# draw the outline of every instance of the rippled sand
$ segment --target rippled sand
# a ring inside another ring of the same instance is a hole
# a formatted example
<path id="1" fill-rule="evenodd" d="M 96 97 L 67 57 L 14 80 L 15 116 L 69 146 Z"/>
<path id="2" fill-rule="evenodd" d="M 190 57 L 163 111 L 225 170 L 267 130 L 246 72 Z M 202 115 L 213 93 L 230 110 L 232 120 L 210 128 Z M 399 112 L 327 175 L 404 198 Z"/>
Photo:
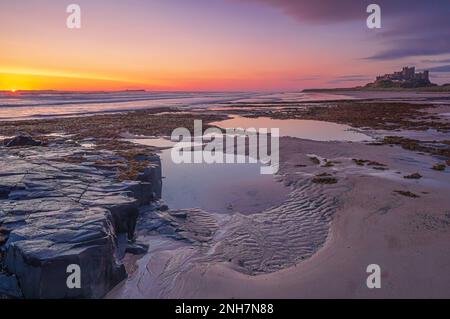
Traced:
<path id="1" fill-rule="evenodd" d="M 450 297 L 450 248 L 447 243 L 450 238 L 450 198 L 446 195 L 450 190 L 450 171 L 438 172 L 430 169 L 437 159 L 404 150 L 398 147 L 372 146 L 357 143 L 308 141 L 292 138 L 283 138 L 281 143 L 282 165 L 281 171 L 283 182 L 292 189 L 289 198 L 281 204 L 259 213 L 249 215 L 235 214 L 229 216 L 193 211 L 190 219 L 175 218 L 164 231 L 166 235 L 175 229 L 180 229 L 182 234 L 175 240 L 159 235 L 143 235 L 152 248 L 147 255 L 131 263 L 138 266 L 128 280 L 117 287 L 108 297 L 115 298 L 264 298 L 359 297 Z M 366 267 L 374 262 L 382 267 L 383 290 L 369 290 L 366 285 Z M 313 177 L 325 172 L 336 178 L 337 184 L 312 184 Z M 369 160 L 385 165 L 382 170 L 369 165 L 356 165 L 354 158 Z M 423 179 L 412 180 L 402 177 L 419 171 Z M 418 198 L 407 197 L 395 192 L 400 190 L 417 194 Z M 308 156 L 313 154 L 322 160 L 320 164 L 313 163 Z M 333 162 L 333 166 L 323 167 L 323 158 Z"/>

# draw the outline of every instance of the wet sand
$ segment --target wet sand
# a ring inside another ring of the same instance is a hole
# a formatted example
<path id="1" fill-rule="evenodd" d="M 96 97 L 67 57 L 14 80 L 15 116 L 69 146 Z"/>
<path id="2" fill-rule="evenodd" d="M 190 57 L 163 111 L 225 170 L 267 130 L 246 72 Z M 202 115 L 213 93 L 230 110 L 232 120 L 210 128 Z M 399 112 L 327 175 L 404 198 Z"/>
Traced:
<path id="1" fill-rule="evenodd" d="M 250 217 L 234 215 L 227 219 L 216 217 L 219 227 L 211 242 L 199 246 L 168 242 L 159 246 L 139 260 L 137 270 L 110 294 L 110 298 L 343 298 L 410 298 L 450 297 L 450 247 L 448 243 L 450 236 L 450 171 L 440 172 L 430 169 L 437 159 L 405 150 L 398 147 L 364 145 L 357 143 L 310 141 L 283 137 L 281 145 L 283 181 L 292 188 L 291 198 L 286 203 Z M 382 289 L 369 290 L 366 285 L 366 267 L 370 264 L 380 264 L 382 272 Z M 336 185 L 311 184 L 311 178 L 324 171 L 336 177 Z M 312 163 L 306 153 L 335 162 L 333 167 L 325 167 Z M 354 158 L 374 161 L 387 166 L 381 171 L 368 165 L 361 166 L 355 163 Z M 403 177 L 418 171 L 423 177 L 418 180 L 407 179 Z M 420 197 L 414 198 L 400 195 L 397 191 L 410 192 Z M 154 245 L 156 239 L 149 236 L 149 243 Z"/>

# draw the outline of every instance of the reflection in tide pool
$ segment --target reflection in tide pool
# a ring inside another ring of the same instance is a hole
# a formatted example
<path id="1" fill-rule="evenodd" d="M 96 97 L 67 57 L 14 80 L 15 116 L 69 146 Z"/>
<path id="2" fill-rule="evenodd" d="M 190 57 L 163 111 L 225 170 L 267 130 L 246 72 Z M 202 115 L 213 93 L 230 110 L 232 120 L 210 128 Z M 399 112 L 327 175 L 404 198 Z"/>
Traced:
<path id="1" fill-rule="evenodd" d="M 221 213 L 230 212 L 252 213 L 260 211 L 282 202 L 287 195 L 288 191 L 281 183 L 275 181 L 274 176 L 270 175 L 260 175 L 260 164 L 174 164 L 171 158 L 171 150 L 164 150 L 161 155 L 163 173 L 166 178 L 163 182 L 163 197 L 171 208 L 198 207 L 207 210 Z"/>
<path id="2" fill-rule="evenodd" d="M 141 138 L 127 140 L 134 143 L 162 148 L 161 157 L 164 178 L 163 185 L 163 198 L 171 209 L 192 208 L 199 208 L 209 211 L 221 213 L 232 212 L 255 213 L 274 206 L 280 203 L 287 197 L 289 190 L 280 183 L 271 175 L 261 175 L 260 170 L 261 164 L 208 164 L 204 163 L 198 164 L 191 163 L 175 164 L 171 157 L 172 148 L 177 144 L 165 138 Z M 327 122 L 307 120 L 276 120 L 262 117 L 258 118 L 234 117 L 224 121 L 213 123 L 213 125 L 224 128 L 279 128 L 281 135 L 320 141 L 350 141 L 355 142 L 372 140 L 369 136 L 354 131 L 348 126 Z M 196 152 L 187 148 L 186 152 Z M 190 146 L 188 141 L 186 147 Z"/>
<path id="3" fill-rule="evenodd" d="M 328 122 L 311 120 L 290 119 L 286 120 L 272 119 L 267 117 L 249 118 L 239 116 L 235 116 L 230 119 L 210 124 L 223 128 L 257 128 L 280 128 L 280 136 L 287 136 L 318 141 L 344 141 L 359 142 L 372 140 L 372 138 L 364 134 L 357 132 L 349 126 L 345 125 Z"/>
<path id="4" fill-rule="evenodd" d="M 172 142 L 170 139 L 166 138 L 144 138 L 139 138 L 127 139 L 125 140 L 132 143 L 139 144 L 149 146 L 151 146 L 164 149 L 166 148 L 170 148 L 176 145 L 177 144 L 176 142 Z"/>
<path id="5" fill-rule="evenodd" d="M 277 181 L 273 175 L 261 175 L 260 170 L 261 164 L 210 164 L 202 163 L 198 164 L 190 163 L 176 164 L 172 161 L 171 154 L 172 149 L 165 149 L 160 154 L 164 179 L 162 195 L 170 209 L 193 208 L 200 208 L 211 212 L 224 213 L 240 212 L 244 214 L 255 213 L 274 206 L 280 203 L 287 197 L 290 190 Z M 166 139 L 135 139 L 127 141 L 149 146 L 164 147 L 172 147 L 174 143 Z"/>

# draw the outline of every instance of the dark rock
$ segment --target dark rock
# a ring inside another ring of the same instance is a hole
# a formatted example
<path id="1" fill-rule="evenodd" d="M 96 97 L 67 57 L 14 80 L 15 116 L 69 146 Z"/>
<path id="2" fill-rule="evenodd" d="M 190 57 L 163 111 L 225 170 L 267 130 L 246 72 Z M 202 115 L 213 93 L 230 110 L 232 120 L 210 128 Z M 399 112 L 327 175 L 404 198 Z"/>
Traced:
<path id="1" fill-rule="evenodd" d="M 395 190 L 394 193 L 396 193 L 406 197 L 415 198 L 419 198 L 420 196 L 409 191 Z"/>
<path id="2" fill-rule="evenodd" d="M 149 231 L 148 226 L 153 227 L 150 229 L 156 231 L 162 235 L 191 243 L 204 243 L 211 240 L 218 228 L 217 220 L 209 213 L 199 209 L 183 209 L 185 210 L 180 210 L 164 212 L 157 211 L 147 217 L 145 223 L 146 231 Z"/>
<path id="3" fill-rule="evenodd" d="M 414 173 L 409 175 L 404 176 L 405 179 L 421 179 L 422 177 L 422 175 L 418 173 Z"/>
<path id="4" fill-rule="evenodd" d="M 126 253 L 129 253 L 135 255 L 141 255 L 147 253 L 149 246 L 145 244 L 141 243 L 129 243 L 127 247 L 126 248 Z"/>
<path id="5" fill-rule="evenodd" d="M 2 296 L 4 296 L 16 299 L 22 298 L 23 296 L 16 277 L 13 275 L 8 275 L 4 273 L 0 273 L 0 300 Z"/>
<path id="6" fill-rule="evenodd" d="M 136 226 L 137 219 L 139 215 L 139 210 L 136 204 L 135 203 L 131 204 L 115 205 L 110 206 L 110 210 L 113 217 L 113 223 L 117 232 L 122 233 L 127 233 L 128 239 L 130 240 L 134 239 L 134 235 Z"/>
<path id="7" fill-rule="evenodd" d="M 437 164 L 433 165 L 432 169 L 438 171 L 444 171 L 446 167 L 446 165 L 444 164 Z"/>
<path id="8" fill-rule="evenodd" d="M 112 224 L 112 216 L 106 209 L 98 208 L 44 213 L 29 216 L 23 226 L 13 230 L 8 241 L 5 262 L 7 272 L 17 275 L 24 298 L 99 298 L 103 296 L 115 285 L 127 276 L 123 266 L 119 265 L 115 257 L 115 233 Z M 73 264 L 79 265 L 81 269 L 81 289 L 69 289 L 66 284 L 67 276 L 67 267 Z"/>
<path id="9" fill-rule="evenodd" d="M 161 181 L 152 179 L 162 175 L 156 159 L 146 173 L 145 181 L 125 182 L 117 182 L 115 171 L 100 169 L 93 164 L 96 160 L 113 157 L 110 152 L 95 152 L 83 151 L 85 162 L 76 164 L 59 160 L 63 157 L 76 156 L 80 151 L 80 146 L 61 143 L 44 149 L 39 147 L 16 149 L 12 152 L 6 148 L 0 149 L 0 235 L 0 251 L 4 257 L 2 261 L 5 271 L 14 276 L 0 277 L 0 288 L 13 291 L 15 287 L 21 287 L 21 295 L 26 298 L 101 298 L 113 287 L 127 276 L 125 269 L 118 259 L 118 237 L 126 233 L 129 240 L 133 240 L 140 206 L 149 204 L 160 193 Z M 68 275 L 67 267 L 72 264 L 80 265 L 81 271 L 81 289 L 69 289 L 66 284 Z M 129 250 L 140 254 L 147 248 L 140 244 L 130 244 Z M 10 292 L 4 294 L 14 297 L 19 295 Z M 12 278 L 19 282 L 14 287 Z"/>
<path id="10" fill-rule="evenodd" d="M 11 231 L 12 230 L 5 227 L 1 226 L 0 227 L 0 234 L 2 234 L 6 235 L 10 233 Z"/>
<path id="11" fill-rule="evenodd" d="M 152 183 L 146 182 L 140 182 L 128 181 L 123 183 L 128 185 L 127 190 L 131 192 L 133 197 L 137 200 L 138 207 L 139 206 L 147 205 L 149 204 L 153 201 L 157 199 L 155 195 L 153 190 L 154 190 Z"/>
<path id="12" fill-rule="evenodd" d="M 144 172 L 139 174 L 138 181 L 151 183 L 152 193 L 154 193 L 154 200 L 160 199 L 162 194 L 162 174 L 161 163 L 160 158 L 156 156 L 146 158 L 150 161 L 151 165 L 144 170 Z"/>
<path id="13" fill-rule="evenodd" d="M 169 209 L 168 205 L 164 204 L 160 205 L 160 207 L 159 205 L 158 210 L 163 211 L 168 211 Z"/>
<path id="14" fill-rule="evenodd" d="M 42 145 L 42 142 L 34 140 L 32 137 L 24 135 L 19 135 L 15 137 L 10 139 L 5 139 L 3 144 L 7 147 L 14 147 L 33 146 L 38 146 Z"/>

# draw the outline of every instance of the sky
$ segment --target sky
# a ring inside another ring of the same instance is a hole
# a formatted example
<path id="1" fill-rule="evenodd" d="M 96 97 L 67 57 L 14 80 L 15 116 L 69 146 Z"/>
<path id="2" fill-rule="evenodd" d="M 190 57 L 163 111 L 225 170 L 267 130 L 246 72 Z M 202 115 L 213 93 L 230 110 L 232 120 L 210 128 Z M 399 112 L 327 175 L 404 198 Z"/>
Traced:
<path id="1" fill-rule="evenodd" d="M 419 70 L 430 69 L 432 81 L 439 84 L 450 83 L 450 1 L 446 0 L 339 0 L 76 0 L 0 0 L 0 90 L 112 90 L 135 89 L 184 91 L 289 91 L 309 88 L 346 87 L 368 83 L 377 75 L 396 71 L 403 66 L 415 66 Z M 369 30 L 366 25 L 366 6 L 375 2 L 381 6 L 382 28 Z M 81 7 L 81 29 L 68 29 L 66 7 L 74 2 Z"/>

